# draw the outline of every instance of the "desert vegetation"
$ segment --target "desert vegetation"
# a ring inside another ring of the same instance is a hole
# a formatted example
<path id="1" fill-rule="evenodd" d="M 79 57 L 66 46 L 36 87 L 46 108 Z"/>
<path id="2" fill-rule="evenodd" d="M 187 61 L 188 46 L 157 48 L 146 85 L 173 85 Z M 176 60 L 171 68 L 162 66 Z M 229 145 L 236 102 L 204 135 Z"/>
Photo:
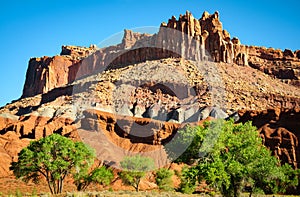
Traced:
<path id="1" fill-rule="evenodd" d="M 298 177 L 299 171 L 294 169 L 288 164 L 281 165 L 279 160 L 276 159 L 266 147 L 262 145 L 262 141 L 257 132 L 255 127 L 249 122 L 242 124 L 236 124 L 232 121 L 217 120 L 217 121 L 208 122 L 202 127 L 188 127 L 184 130 L 180 131 L 180 137 L 178 137 L 178 143 L 182 143 L 192 138 L 193 141 L 186 151 L 176 161 L 190 164 L 184 168 L 181 173 L 181 180 L 180 191 L 187 193 L 193 193 L 200 182 L 205 181 L 212 190 L 220 192 L 224 196 L 239 196 L 245 187 L 251 195 L 252 192 L 265 194 L 284 193 L 288 187 L 298 186 Z"/>
<path id="2" fill-rule="evenodd" d="M 123 171 L 119 173 L 120 178 L 121 178 L 123 183 L 127 185 L 133 186 L 138 193 L 139 189 L 139 186 L 141 179 L 145 176 L 147 171 L 153 170 L 154 166 L 154 162 L 151 158 L 145 157 L 143 157 L 139 155 L 134 155 L 136 156 L 129 157 L 125 157 L 123 161 L 121 161 L 121 166 L 123 169 Z"/>
<path id="3" fill-rule="evenodd" d="M 109 168 L 105 166 L 94 165 L 95 159 L 95 151 L 87 145 L 81 142 L 75 142 L 58 134 L 53 134 L 37 141 L 32 141 L 29 146 L 21 150 L 19 154 L 18 161 L 11 163 L 11 169 L 16 177 L 28 182 L 32 181 L 37 184 L 42 178 L 46 179 L 49 189 L 52 194 L 58 194 L 63 192 L 64 180 L 68 177 L 72 179 L 78 191 L 85 191 L 91 183 L 109 186 L 113 179 L 121 179 L 123 184 L 131 186 L 139 193 L 141 180 L 149 173 L 154 174 L 154 181 L 158 187 L 158 191 L 178 192 L 190 194 L 200 191 L 201 185 L 205 184 L 207 192 L 211 194 L 220 194 L 223 196 L 241 196 L 243 192 L 254 194 L 272 194 L 285 193 L 287 189 L 290 189 L 298 185 L 298 179 L 299 171 L 293 169 L 289 164 L 281 164 L 262 143 L 262 141 L 257 132 L 255 127 L 251 125 L 251 122 L 236 124 L 233 121 L 218 120 L 207 122 L 202 126 L 192 127 L 188 126 L 178 132 L 178 136 L 174 142 L 175 146 L 189 142 L 190 144 L 184 153 L 178 158 L 172 158 L 175 150 L 174 147 L 165 147 L 170 159 L 177 163 L 186 165 L 179 171 L 175 171 L 165 168 L 155 169 L 154 161 L 150 158 L 142 156 L 138 154 L 133 156 L 123 158 L 120 164 L 122 171 L 114 173 L 115 169 Z M 180 180 L 180 185 L 175 189 L 172 177 L 177 176 Z"/>

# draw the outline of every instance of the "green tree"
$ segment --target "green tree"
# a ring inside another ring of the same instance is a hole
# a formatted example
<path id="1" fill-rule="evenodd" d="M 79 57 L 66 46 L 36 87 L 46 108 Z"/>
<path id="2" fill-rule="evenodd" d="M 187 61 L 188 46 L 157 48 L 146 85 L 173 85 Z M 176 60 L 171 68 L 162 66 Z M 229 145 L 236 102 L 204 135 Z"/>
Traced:
<path id="1" fill-rule="evenodd" d="M 252 189 L 262 190 L 267 193 L 283 192 L 289 186 L 296 186 L 298 181 L 297 177 L 298 171 L 294 170 L 288 165 L 280 166 L 278 161 L 265 146 L 262 145 L 262 141 L 257 132 L 256 128 L 250 122 L 243 124 L 235 124 L 231 121 L 219 120 L 204 124 L 204 127 L 189 128 L 188 132 L 184 133 L 183 139 L 193 137 L 193 141 L 187 151 L 192 151 L 189 153 L 185 153 L 176 161 L 194 162 L 193 166 L 188 169 L 189 173 L 183 174 L 183 180 L 187 179 L 191 184 L 204 180 L 212 187 L 216 188 L 225 196 L 238 196 L 245 185 L 251 185 Z"/>
<path id="2" fill-rule="evenodd" d="M 156 171 L 155 179 L 158 186 L 161 190 L 169 191 L 173 190 L 173 184 L 172 177 L 174 174 L 175 173 L 171 170 L 164 168 L 160 168 L 160 169 Z"/>
<path id="3" fill-rule="evenodd" d="M 110 184 L 114 177 L 114 175 L 112 171 L 104 166 L 100 167 L 98 167 L 96 168 L 90 172 L 89 173 L 89 168 L 82 168 L 76 171 L 73 176 L 74 178 L 74 183 L 76 186 L 78 191 L 83 191 L 92 183 L 97 183 L 105 186 Z"/>
<path id="4" fill-rule="evenodd" d="M 53 134 L 37 141 L 32 141 L 28 147 L 22 149 L 18 155 L 18 161 L 11 164 L 11 169 L 16 177 L 20 178 L 26 182 L 31 180 L 37 184 L 41 178 L 41 177 L 45 177 L 49 187 L 51 193 L 56 194 L 61 193 L 63 189 L 63 182 L 66 177 L 71 173 L 73 169 L 79 169 L 87 166 L 91 166 L 94 162 L 95 154 L 94 150 L 89 147 L 81 142 L 73 142 L 72 140 L 62 136 L 58 134 Z"/>
<path id="5" fill-rule="evenodd" d="M 125 157 L 120 163 L 120 164 L 123 169 L 123 171 L 119 173 L 120 178 L 121 178 L 123 183 L 127 185 L 133 186 L 138 193 L 139 189 L 139 186 L 141 179 L 145 176 L 147 171 L 151 171 L 154 167 L 154 162 L 152 158 L 147 157 L 143 157 L 139 155 L 134 155 L 136 156 L 129 157 Z"/>

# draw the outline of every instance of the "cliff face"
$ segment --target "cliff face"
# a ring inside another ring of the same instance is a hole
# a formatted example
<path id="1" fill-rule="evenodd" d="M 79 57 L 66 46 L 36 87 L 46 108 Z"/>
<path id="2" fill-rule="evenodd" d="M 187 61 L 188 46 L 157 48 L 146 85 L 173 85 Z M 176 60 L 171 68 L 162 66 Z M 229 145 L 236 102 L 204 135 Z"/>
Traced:
<path id="1" fill-rule="evenodd" d="M 162 23 L 159 32 L 153 35 L 135 33 L 129 30 L 125 30 L 123 39 L 121 44 L 98 50 L 93 44 L 90 48 L 81 47 L 63 46 L 60 56 L 37 58 L 30 59 L 28 68 L 22 97 L 27 97 L 48 92 L 54 88 L 63 86 L 72 82 L 77 78 L 97 72 L 101 70 L 110 69 L 147 60 L 161 59 L 171 57 L 182 57 L 186 59 L 199 60 L 209 60 L 217 62 L 236 63 L 240 65 L 248 65 L 247 51 L 244 45 L 241 45 L 237 38 L 230 39 L 229 33 L 222 29 L 222 24 L 219 19 L 219 13 L 209 15 L 206 11 L 199 20 L 194 18 L 188 11 L 185 15 L 181 15 L 178 20 L 174 16 L 167 23 Z"/>
<path id="2" fill-rule="evenodd" d="M 299 130 L 300 126 L 300 108 L 288 109 L 284 109 L 286 110 L 276 108 L 278 109 L 272 109 L 260 111 L 250 110 L 251 111 L 241 110 L 239 113 L 241 122 L 252 121 L 253 125 L 257 127 L 264 144 L 271 150 L 276 157 L 282 161 L 282 163 L 287 163 L 291 165 L 296 168 L 300 168 L 300 155 L 299 146 L 300 134 Z"/>
<path id="3" fill-rule="evenodd" d="M 286 83 L 293 85 L 300 88 L 300 51 L 298 50 L 294 52 L 288 49 L 283 50 L 285 51 L 277 50 L 271 48 L 257 47 L 250 46 L 248 49 L 249 58 L 248 60 L 250 66 L 261 71 L 265 73 L 281 80 Z"/>
<path id="4" fill-rule="evenodd" d="M 67 84 L 74 80 L 72 77 L 72 73 L 70 73 L 70 68 L 77 64 L 78 62 L 77 60 L 73 60 L 65 57 L 59 56 L 53 56 L 55 57 L 50 57 L 34 58 L 30 59 L 29 64 L 26 75 L 26 80 L 24 85 L 22 97 L 28 97 L 43 93 L 47 93 L 49 91 L 53 89 Z"/>
<path id="5" fill-rule="evenodd" d="M 218 12 L 211 15 L 205 11 L 200 19 L 194 18 L 192 14 L 188 12 L 184 15 L 180 15 L 178 20 L 174 16 L 166 23 L 162 23 L 159 32 L 153 35 L 136 33 L 129 30 L 125 30 L 123 39 L 121 44 L 97 50 L 96 46 L 92 45 L 90 48 L 83 47 L 63 46 L 60 56 L 37 58 L 30 59 L 28 68 L 22 97 L 27 97 L 47 92 L 57 87 L 63 86 L 72 82 L 77 78 L 108 69 L 119 68 L 125 65 L 151 60 L 173 57 L 182 57 L 186 59 L 197 60 L 207 60 L 216 62 L 233 63 L 244 66 L 250 65 L 250 66 L 282 80 L 287 83 L 294 85 L 299 86 L 300 64 L 300 51 L 299 51 L 267 49 L 263 47 L 246 46 L 241 44 L 238 38 L 231 38 L 228 32 L 224 30 L 220 21 Z"/>

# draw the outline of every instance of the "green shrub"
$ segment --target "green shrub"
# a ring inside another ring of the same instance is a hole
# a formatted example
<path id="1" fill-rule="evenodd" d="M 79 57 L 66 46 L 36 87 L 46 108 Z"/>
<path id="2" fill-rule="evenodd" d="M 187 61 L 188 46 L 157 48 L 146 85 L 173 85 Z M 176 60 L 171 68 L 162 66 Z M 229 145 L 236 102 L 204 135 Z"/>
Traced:
<path id="1" fill-rule="evenodd" d="M 137 155 L 130 157 L 126 157 L 120 162 L 121 166 L 123 169 L 123 171 L 119 173 L 120 178 L 121 178 L 123 183 L 127 185 L 133 186 L 138 193 L 139 189 L 139 185 L 141 180 L 146 174 L 146 172 L 152 170 L 154 167 L 154 162 L 152 158 L 144 157 L 143 157 L 139 155 Z"/>
<path id="2" fill-rule="evenodd" d="M 109 168 L 108 170 L 105 166 L 101 166 L 103 167 L 96 168 L 90 172 L 88 172 L 89 168 L 85 168 L 80 170 L 76 173 L 75 172 L 73 176 L 74 178 L 74 184 L 76 185 L 77 189 L 77 191 L 84 191 L 91 183 L 95 183 L 100 184 L 106 186 L 110 184 L 114 177 L 113 173 Z"/>
<path id="3" fill-rule="evenodd" d="M 189 168 L 186 166 L 182 169 L 181 173 L 178 173 L 178 177 L 179 176 L 181 181 L 179 189 L 180 192 L 187 194 L 191 194 L 195 191 L 196 187 L 196 183 L 197 181 L 196 177 L 198 172 L 192 169 L 193 168 Z"/>
<path id="4" fill-rule="evenodd" d="M 160 168 L 160 169 L 156 171 L 156 175 L 155 179 L 157 184 L 159 188 L 159 189 L 167 191 L 172 191 L 173 189 L 173 184 L 172 177 L 174 174 L 175 173 L 171 170 L 164 168 Z"/>

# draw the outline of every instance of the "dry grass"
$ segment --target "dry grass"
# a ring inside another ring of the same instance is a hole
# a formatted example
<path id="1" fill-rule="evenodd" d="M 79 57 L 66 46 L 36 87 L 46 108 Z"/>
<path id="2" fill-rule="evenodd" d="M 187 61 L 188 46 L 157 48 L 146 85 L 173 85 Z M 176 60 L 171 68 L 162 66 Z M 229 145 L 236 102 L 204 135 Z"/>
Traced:
<path id="1" fill-rule="evenodd" d="M 35 193 L 28 193 L 24 194 L 18 190 L 16 190 L 15 193 L 10 194 L 6 195 L 5 196 L 12 197 L 19 197 L 26 196 L 35 197 L 39 196 L 46 197 L 77 197 L 222 197 L 222 195 L 218 194 L 211 195 L 207 194 L 191 194 L 193 195 L 184 194 L 176 192 L 169 192 L 147 191 L 142 191 L 138 192 L 128 191 L 113 191 L 91 192 L 79 192 L 69 193 L 69 192 L 58 195 L 51 195 L 48 193 L 39 194 Z M 292 197 L 294 196 L 288 195 L 256 195 L 254 194 L 251 196 L 256 197 Z M 247 197 L 250 195 L 245 193 L 240 196 L 242 197 Z M 3 196 L 2 194 L 0 192 L 0 196 Z"/>

